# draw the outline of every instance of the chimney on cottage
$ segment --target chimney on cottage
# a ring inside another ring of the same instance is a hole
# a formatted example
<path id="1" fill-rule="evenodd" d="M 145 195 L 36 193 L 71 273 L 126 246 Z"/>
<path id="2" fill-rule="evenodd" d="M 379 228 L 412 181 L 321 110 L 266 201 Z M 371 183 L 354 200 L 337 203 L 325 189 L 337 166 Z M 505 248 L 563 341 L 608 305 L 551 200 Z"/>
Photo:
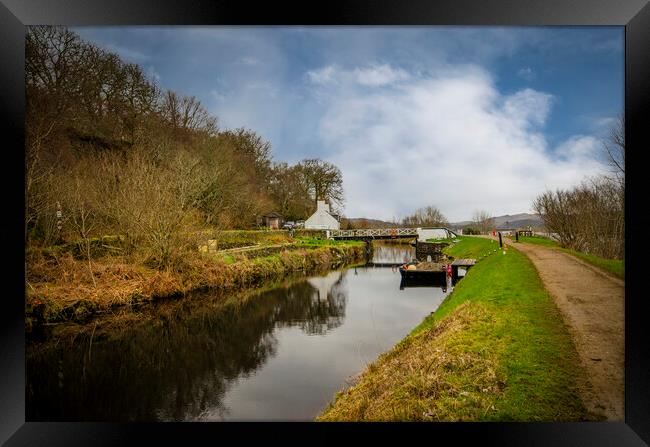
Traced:
<path id="1" fill-rule="evenodd" d="M 323 210 L 329 213 L 329 206 L 325 201 L 321 200 L 317 200 L 317 211 Z"/>

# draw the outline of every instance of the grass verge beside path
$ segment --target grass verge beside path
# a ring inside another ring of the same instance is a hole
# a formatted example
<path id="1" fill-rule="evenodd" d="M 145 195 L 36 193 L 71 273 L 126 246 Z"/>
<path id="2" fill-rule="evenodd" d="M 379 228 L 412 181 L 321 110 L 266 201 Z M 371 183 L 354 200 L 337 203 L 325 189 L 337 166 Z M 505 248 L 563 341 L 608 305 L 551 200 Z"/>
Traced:
<path id="1" fill-rule="evenodd" d="M 580 252 L 570 249 L 561 247 L 557 242 L 547 238 L 539 236 L 520 236 L 518 241 L 522 242 L 531 243 L 557 249 L 564 252 L 579 258 L 593 265 L 609 272 L 622 279 L 625 279 L 625 267 L 624 260 L 608 259 L 593 255 Z"/>
<path id="2" fill-rule="evenodd" d="M 582 404 L 578 392 L 578 384 L 585 374 L 579 365 L 579 360 L 569 334 L 558 311 L 530 261 L 516 250 L 508 249 L 506 256 L 497 250 L 497 243 L 481 238 L 463 237 L 459 243 L 447 248 L 447 252 L 454 257 L 474 257 L 479 261 L 456 286 L 439 308 L 390 351 L 381 356 L 365 370 L 356 385 L 337 394 L 335 401 L 316 419 L 323 421 L 405 420 L 424 421 L 561 421 L 594 420 L 597 416 L 589 414 Z"/>

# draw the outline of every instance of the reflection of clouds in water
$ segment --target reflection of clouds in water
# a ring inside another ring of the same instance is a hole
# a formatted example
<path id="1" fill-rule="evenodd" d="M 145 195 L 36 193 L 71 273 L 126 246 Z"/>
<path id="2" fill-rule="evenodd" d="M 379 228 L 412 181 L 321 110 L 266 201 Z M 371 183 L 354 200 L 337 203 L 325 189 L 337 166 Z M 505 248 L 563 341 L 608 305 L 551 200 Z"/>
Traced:
<path id="1" fill-rule="evenodd" d="M 226 303 L 208 292 L 177 301 L 168 301 L 148 308 L 152 318 L 147 322 L 130 327 L 108 339 L 95 339 L 92 346 L 92 362 L 86 361 L 90 341 L 79 336 L 72 347 L 60 345 L 53 350 L 30 356 L 27 373 L 28 384 L 38 398 L 37 404 L 31 396 L 28 407 L 30 419 L 68 417 L 73 420 L 227 420 L 242 414 L 243 405 L 253 415 L 261 397 L 257 394 L 240 402 L 227 398 L 240 387 L 245 388 L 272 358 L 277 357 L 280 344 L 295 338 L 278 340 L 278 327 L 297 328 L 284 334 L 328 335 L 332 337 L 309 337 L 305 345 L 320 347 L 312 353 L 293 352 L 292 369 L 306 357 L 315 360 L 337 358 L 337 365 L 320 365 L 310 372 L 316 376 L 322 368 L 325 382 L 345 369 L 348 364 L 363 366 L 390 346 L 381 330 L 393 331 L 415 311 L 419 320 L 423 314 L 417 301 L 395 299 L 396 277 L 389 269 L 360 269 L 356 277 L 351 270 L 331 272 L 324 276 L 302 279 L 271 290 L 256 292 Z M 57 358 L 62 358 L 68 386 L 59 394 L 57 383 Z M 291 376 L 291 372 L 281 372 L 269 384 L 270 396 L 278 393 L 278 380 Z M 259 414 L 267 410 L 277 412 L 269 400 Z M 85 366 L 85 375 L 82 379 L 80 364 Z M 293 382 L 286 388 L 293 390 L 297 385 Z M 343 326 L 346 318 L 355 323 Z M 312 385 L 301 384 L 297 384 L 310 390 Z"/>
<path id="2" fill-rule="evenodd" d="M 405 244 L 391 244 L 388 242 L 373 242 L 373 262 L 380 263 L 398 263 L 410 261 L 415 255 L 415 249 L 409 245 Z"/>
<path id="3" fill-rule="evenodd" d="M 337 282 L 341 280 L 343 271 L 334 271 L 323 277 L 315 277 L 307 279 L 307 282 L 315 288 L 316 292 L 315 296 L 316 300 L 320 302 L 327 301 L 328 295 L 330 291 Z"/>

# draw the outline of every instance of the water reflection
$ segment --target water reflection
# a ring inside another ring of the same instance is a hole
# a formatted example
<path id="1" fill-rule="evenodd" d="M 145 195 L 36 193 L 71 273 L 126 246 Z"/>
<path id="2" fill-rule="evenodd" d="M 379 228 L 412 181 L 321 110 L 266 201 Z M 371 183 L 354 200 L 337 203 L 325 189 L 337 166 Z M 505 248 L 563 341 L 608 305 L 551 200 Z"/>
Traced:
<path id="1" fill-rule="evenodd" d="M 275 323 L 276 327 L 298 326 L 309 335 L 317 334 L 322 335 L 328 331 L 341 325 L 345 316 L 346 295 L 343 289 L 343 281 L 344 275 L 342 271 L 334 271 L 323 277 L 313 277 L 298 283 L 284 290 L 274 290 L 266 294 L 278 293 L 287 295 L 286 299 L 282 301 L 282 305 L 278 306 Z"/>
<path id="2" fill-rule="evenodd" d="M 436 276 L 418 278 L 406 278 L 402 277 L 400 281 L 399 288 L 401 291 L 407 288 L 422 287 L 439 287 L 445 294 L 454 284 L 451 278 L 444 275 Z"/>
<path id="3" fill-rule="evenodd" d="M 29 356 L 28 397 L 29 420 L 99 420 L 183 420 L 199 414 L 208 407 L 218 407 L 226 387 L 225 381 L 253 372 L 269 357 L 275 355 L 277 343 L 272 331 L 277 327 L 296 326 L 308 334 L 321 334 L 340 325 L 345 315 L 346 294 L 341 291 L 343 272 L 338 271 L 321 278 L 314 278 L 258 294 L 244 301 L 214 308 L 209 302 L 188 302 L 159 306 L 157 319 L 143 326 L 129 330 L 118 338 L 91 340 L 89 334 L 84 333 L 77 339 L 44 352 L 36 352 Z M 114 393 L 115 388 L 120 390 L 120 396 Z"/>
<path id="4" fill-rule="evenodd" d="M 411 261 L 415 256 L 415 248 L 406 243 L 394 243 L 381 241 L 373 242 L 373 257 L 372 262 L 377 263 L 389 263 L 402 264 Z"/>
<path id="5" fill-rule="evenodd" d="M 143 308 L 137 324 L 124 325 L 120 330 L 95 330 L 92 324 L 74 338 L 30 346 L 27 352 L 26 420 L 139 420 L 308 420 L 313 418 L 345 383 L 346 378 L 356 373 L 404 336 L 443 300 L 444 294 L 440 288 L 418 288 L 398 292 L 399 274 L 388 268 L 357 268 L 291 281 L 273 289 L 230 299 L 207 293 Z M 381 259 L 408 257 L 411 247 L 378 250 Z"/>

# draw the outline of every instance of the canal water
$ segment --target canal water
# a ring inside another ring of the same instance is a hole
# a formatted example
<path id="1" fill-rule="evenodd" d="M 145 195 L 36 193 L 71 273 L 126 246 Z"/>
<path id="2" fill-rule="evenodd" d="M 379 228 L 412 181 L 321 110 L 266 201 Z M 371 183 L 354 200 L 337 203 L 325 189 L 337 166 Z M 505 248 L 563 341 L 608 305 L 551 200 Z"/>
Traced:
<path id="1" fill-rule="evenodd" d="M 291 280 L 245 296 L 229 299 L 206 292 L 181 300 L 143 307 L 136 322 L 124 324 L 113 330 L 85 331 L 74 339 L 56 344 L 50 342 L 30 347 L 27 352 L 26 420 L 179 421 L 309 421 L 319 414 L 339 390 L 347 386 L 370 363 L 405 336 L 442 302 L 448 291 L 440 287 L 400 287 L 400 274 L 396 268 L 363 266 L 331 271 L 323 275 Z M 378 263 L 402 262 L 415 256 L 410 245 L 375 244 L 372 262 Z"/>

